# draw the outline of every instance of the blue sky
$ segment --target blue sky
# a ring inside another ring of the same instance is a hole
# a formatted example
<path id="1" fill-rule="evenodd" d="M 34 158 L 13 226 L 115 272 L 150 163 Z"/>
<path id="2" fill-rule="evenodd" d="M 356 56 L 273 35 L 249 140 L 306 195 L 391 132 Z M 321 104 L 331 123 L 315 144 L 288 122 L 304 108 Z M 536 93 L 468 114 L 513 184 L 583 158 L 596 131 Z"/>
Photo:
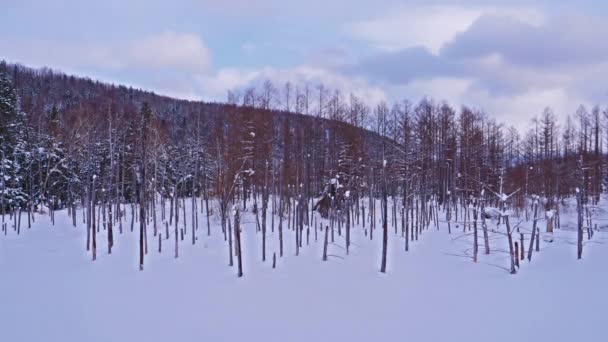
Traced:
<path id="1" fill-rule="evenodd" d="M 36 67 L 47 66 L 107 81 L 132 85 L 183 98 L 224 101 L 227 90 L 240 89 L 269 79 L 279 85 L 289 81 L 300 85 L 320 83 L 365 97 L 369 102 L 410 100 L 416 101 L 425 96 L 448 101 L 456 106 L 467 104 L 483 110 L 501 121 L 521 127 L 548 105 L 561 117 L 574 112 L 580 104 L 591 105 L 608 103 L 608 24 L 608 4 L 604 1 L 541 1 L 499 0 L 493 1 L 299 0 L 178 0 L 170 1 L 8 0 L 4 0 L 0 16 L 0 58 Z"/>

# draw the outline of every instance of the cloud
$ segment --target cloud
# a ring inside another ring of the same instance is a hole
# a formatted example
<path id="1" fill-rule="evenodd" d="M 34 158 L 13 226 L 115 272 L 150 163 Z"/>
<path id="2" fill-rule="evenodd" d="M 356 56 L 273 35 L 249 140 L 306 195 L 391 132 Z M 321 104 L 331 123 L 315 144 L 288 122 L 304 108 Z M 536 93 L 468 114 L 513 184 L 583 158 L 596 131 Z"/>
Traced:
<path id="1" fill-rule="evenodd" d="M 540 12 L 532 8 L 506 7 L 455 6 L 441 5 L 426 6 L 418 5 L 417 6 L 401 7 L 376 18 L 359 21 L 348 24 L 345 28 L 346 32 L 354 38 L 369 42 L 378 49 L 388 51 L 394 51 L 416 47 L 423 47 L 437 56 L 443 46 L 461 33 L 467 31 L 471 25 L 484 15 L 495 14 L 504 17 L 516 18 L 526 23 L 535 24 L 541 23 L 544 19 Z"/>
<path id="2" fill-rule="evenodd" d="M 469 79 L 452 77 L 438 77 L 433 79 L 423 80 L 416 80 L 402 86 L 396 88 L 400 94 L 414 100 L 425 98 L 433 98 L 439 101 L 445 101 L 456 106 L 466 104 L 462 102 L 463 99 L 469 91 L 473 81 Z"/>
<path id="3" fill-rule="evenodd" d="M 128 54 L 124 56 L 130 64 L 153 68 L 169 68 L 175 70 L 198 72 L 206 71 L 210 68 L 211 60 L 209 51 L 201 39 L 196 34 L 182 33 L 177 33 L 169 31 L 148 37 L 131 43 L 128 50 Z"/>
<path id="4" fill-rule="evenodd" d="M 556 86 L 548 88 L 534 89 L 514 96 L 494 95 L 488 92 L 478 88 L 468 92 L 460 100 L 466 104 L 474 104 L 475 108 L 479 108 L 489 114 L 498 121 L 510 126 L 516 127 L 520 132 L 524 132 L 529 126 L 532 118 L 541 115 L 544 109 L 549 106 L 555 109 L 555 113 L 562 123 L 564 122 L 567 115 L 572 114 L 581 103 L 585 103 L 585 98 L 578 96 L 565 87 Z"/>
<path id="5" fill-rule="evenodd" d="M 423 80 L 416 80 L 404 85 L 393 86 L 391 96 L 396 96 L 415 101 L 428 97 L 441 101 L 445 101 L 456 109 L 462 106 L 466 106 L 483 111 L 499 122 L 509 126 L 514 126 L 522 132 L 529 127 L 532 118 L 541 114 L 544 108 L 551 106 L 560 120 L 564 120 L 567 115 L 573 113 L 581 103 L 585 103 L 585 97 L 572 91 L 566 87 L 557 86 L 531 89 L 515 94 L 494 94 L 487 89 L 475 86 L 475 80 L 466 78 L 438 77 L 433 79 Z"/>
<path id="6" fill-rule="evenodd" d="M 214 100 L 225 98 L 228 90 L 241 90 L 253 86 L 260 86 L 267 80 L 271 81 L 276 87 L 281 89 L 289 81 L 293 86 L 303 88 L 308 86 L 312 89 L 321 84 L 330 89 L 337 89 L 346 94 L 352 93 L 367 101 L 371 104 L 387 100 L 387 94 L 379 87 L 371 85 L 367 80 L 361 77 L 352 77 L 317 66 L 301 65 L 296 67 L 286 68 L 265 67 L 258 69 L 249 69 L 227 68 L 221 69 L 212 75 L 204 75 L 197 78 L 203 93 L 201 98 L 207 100 Z"/>
<path id="7" fill-rule="evenodd" d="M 22 63 L 31 67 L 52 67 L 68 73 L 91 77 L 103 81 L 122 84 L 154 91 L 164 95 L 193 100 L 201 98 L 201 90 L 197 82 L 197 78 L 212 72 L 210 52 L 201 38 L 194 34 L 166 31 L 126 41 L 108 43 L 99 41 L 73 42 L 68 43 L 60 41 L 40 40 L 21 41 L 0 36 L 0 45 L 11 46 L 10 50 L 2 51 L 0 59 L 5 58 L 9 61 Z"/>
<path id="8" fill-rule="evenodd" d="M 444 6 L 435 6 L 433 7 L 418 7 L 411 9 L 403 9 L 379 18 L 352 23 L 346 26 L 346 31 L 355 38 L 367 41 L 379 49 L 391 51 L 414 47 L 424 47 L 433 53 L 437 53 L 444 43 L 450 40 L 460 32 L 465 30 L 482 14 L 481 10 Z"/>
<path id="9" fill-rule="evenodd" d="M 49 66 L 72 70 L 72 69 L 91 68 L 106 70 L 147 70 L 152 71 L 167 70 L 183 72 L 203 72 L 209 70 L 211 62 L 210 53 L 202 40 L 196 35 L 188 33 L 177 33 L 169 31 L 124 42 L 116 42 L 110 43 L 98 41 L 75 42 L 69 43 L 64 42 L 38 39 L 26 41 L 0 37 L 0 44 L 12 47 L 3 57 L 34 66 Z"/>
<path id="10" fill-rule="evenodd" d="M 345 67 L 345 71 L 352 73 L 361 73 L 373 79 L 379 79 L 390 83 L 399 84 L 407 83 L 419 79 L 424 79 L 433 78 L 438 76 L 449 77 L 462 73 L 458 70 L 463 67 L 460 62 L 456 61 L 446 60 L 438 56 L 433 55 L 428 49 L 421 47 L 412 47 L 397 51 L 387 52 L 368 57 L 355 64 Z"/>
<path id="11" fill-rule="evenodd" d="M 537 16 L 533 12 L 500 10 L 482 14 L 465 30 L 457 34 L 434 54 L 428 47 L 409 47 L 394 51 L 385 51 L 365 58 L 343 70 L 354 75 L 363 75 L 372 82 L 381 83 L 394 94 L 398 91 L 406 97 L 415 98 L 429 96 L 459 104 L 470 104 L 486 110 L 508 121 L 522 122 L 521 118 L 539 114 L 545 106 L 553 106 L 558 113 L 566 114 L 582 103 L 591 103 L 605 101 L 608 93 L 597 80 L 608 78 L 608 45 L 602 43 L 608 33 L 608 29 L 599 17 L 577 13 Z"/>
<path id="12" fill-rule="evenodd" d="M 227 90 L 241 89 L 270 79 L 278 88 L 288 81 L 298 85 L 323 83 L 329 88 L 355 93 L 374 102 L 381 100 L 418 100 L 425 95 L 457 105 L 466 104 L 483 109 L 508 122 L 527 123 L 530 116 L 541 113 L 544 106 L 552 106 L 558 114 L 574 110 L 582 102 L 590 105 L 608 100 L 608 90 L 601 81 L 608 78 L 608 44 L 604 43 L 608 28 L 605 24 L 607 3 L 596 0 L 581 0 L 572 8 L 563 2 L 512 0 L 465 0 L 456 2 L 445 0 L 335 0 L 284 1 L 280 0 L 179 0 L 175 3 L 136 0 L 128 3 L 112 0 L 88 4 L 75 0 L 58 0 L 62 5 L 51 5 L 41 0 L 25 0 L 12 3 L 0 16 L 0 57 L 32 66 L 50 66 L 67 72 L 140 87 L 187 99 L 225 100 Z M 103 19 L 110 16 L 113 24 L 107 26 Z M 74 19 L 78 24 L 79 30 L 74 30 Z"/>
<path id="13" fill-rule="evenodd" d="M 573 15 L 553 17 L 541 25 L 534 25 L 512 17 L 491 14 L 482 16 L 475 21 L 468 30 L 458 35 L 441 49 L 441 55 L 451 59 L 474 58 L 488 56 L 492 54 L 498 54 L 510 63 L 529 67 L 542 68 L 599 62 L 608 58 L 608 45 L 603 42 L 608 34 L 608 26 L 604 25 L 605 20 L 592 16 Z"/>

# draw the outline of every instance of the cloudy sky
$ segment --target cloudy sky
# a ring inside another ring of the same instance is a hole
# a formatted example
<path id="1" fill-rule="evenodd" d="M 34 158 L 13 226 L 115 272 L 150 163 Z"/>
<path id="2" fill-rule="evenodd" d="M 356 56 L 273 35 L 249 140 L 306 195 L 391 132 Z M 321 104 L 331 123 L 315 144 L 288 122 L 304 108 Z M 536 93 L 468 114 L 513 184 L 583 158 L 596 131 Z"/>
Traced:
<path id="1" fill-rule="evenodd" d="M 608 0 L 556 0 L 534 1 L 512 0 L 462 1 L 432 0 L 305 0 L 179 0 L 167 1 L 145 0 L 3 0 L 0 15 L 0 58 L 34 67 L 46 66 L 106 81 L 131 85 L 182 98 L 224 101 L 228 89 L 237 89 L 269 79 L 277 83 L 320 83 L 362 96 L 371 101 L 418 100 L 425 96 L 448 101 L 456 106 L 466 104 L 482 110 L 504 122 L 521 127 L 548 105 L 561 117 L 575 111 L 579 105 L 608 104 Z"/>

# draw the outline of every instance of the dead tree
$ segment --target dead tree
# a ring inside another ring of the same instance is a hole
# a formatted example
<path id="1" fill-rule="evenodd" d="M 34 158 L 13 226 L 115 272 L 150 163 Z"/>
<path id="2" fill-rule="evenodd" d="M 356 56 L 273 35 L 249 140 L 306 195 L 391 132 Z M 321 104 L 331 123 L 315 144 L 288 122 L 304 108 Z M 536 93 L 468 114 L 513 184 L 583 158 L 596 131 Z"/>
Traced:
<path id="1" fill-rule="evenodd" d="M 323 252 L 323 256 L 322 260 L 324 261 L 327 261 L 327 255 L 329 231 L 329 226 L 326 226 L 325 230 L 325 234 Z"/>
<path id="2" fill-rule="evenodd" d="M 533 225 L 528 252 L 528 261 L 530 262 L 532 257 L 532 253 L 534 245 L 534 242 L 536 238 L 537 223 L 538 205 L 538 196 L 533 195 L 533 204 L 534 208 Z"/>
<path id="3" fill-rule="evenodd" d="M 242 256 L 241 234 L 240 223 L 240 217 L 239 210 L 237 204 L 234 207 L 234 227 L 235 241 L 237 252 L 238 250 L 237 257 L 238 273 L 238 277 L 243 277 Z"/>
<path id="4" fill-rule="evenodd" d="M 478 221 L 478 207 L 477 203 L 476 203 L 473 209 L 473 215 L 474 215 L 473 219 L 474 219 L 473 223 L 474 231 L 473 236 L 474 240 L 473 253 L 473 261 L 477 263 L 478 247 L 478 225 L 477 227 Z"/>
<path id="5" fill-rule="evenodd" d="M 383 233 L 382 252 L 382 256 L 380 272 L 385 273 L 386 271 L 388 240 L 388 203 L 386 181 L 386 161 L 384 161 L 383 176 L 383 188 L 382 192 L 383 192 L 382 196 L 383 204 L 382 208 L 383 212 Z"/>
<path id="6" fill-rule="evenodd" d="M 145 212 L 146 204 L 146 166 L 145 168 L 146 157 L 147 133 L 149 122 L 153 113 L 147 103 L 144 103 L 141 110 L 141 142 L 139 173 L 139 177 L 138 177 L 140 189 L 139 190 L 139 221 L 140 225 L 139 248 L 139 268 L 142 272 L 144 268 L 144 251 L 145 247 L 144 244 L 146 224 L 146 216 Z"/>
<path id="7" fill-rule="evenodd" d="M 268 173 L 269 163 L 270 162 L 266 161 L 265 166 L 264 181 L 264 185 L 262 193 L 262 221 L 261 225 L 262 231 L 262 261 L 266 260 L 266 230 L 267 213 L 269 197 L 268 178 Z"/>
<path id="8" fill-rule="evenodd" d="M 92 208 L 92 260 L 95 261 L 96 259 L 97 252 L 96 245 L 97 247 L 96 238 L 96 233 L 95 208 L 96 197 L 95 188 L 97 175 L 93 175 L 92 188 L 91 202 Z"/>
<path id="9" fill-rule="evenodd" d="M 510 216 L 506 215 L 504 216 L 505 220 L 509 247 L 509 252 L 511 268 L 510 273 L 512 274 L 516 274 L 515 263 L 517 257 L 516 253 L 514 249 L 512 238 L 512 233 L 509 221 L 509 217 Z"/>
<path id="10" fill-rule="evenodd" d="M 582 195 L 581 191 L 577 188 L 577 259 L 581 259 L 583 251 L 583 237 L 584 233 L 583 224 L 583 212 Z"/>

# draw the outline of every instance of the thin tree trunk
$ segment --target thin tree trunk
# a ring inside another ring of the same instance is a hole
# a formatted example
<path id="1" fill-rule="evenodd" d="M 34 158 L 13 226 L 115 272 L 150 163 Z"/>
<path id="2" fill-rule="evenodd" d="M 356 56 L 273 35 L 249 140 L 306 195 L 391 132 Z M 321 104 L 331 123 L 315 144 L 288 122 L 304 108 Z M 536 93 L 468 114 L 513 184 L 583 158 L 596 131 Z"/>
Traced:
<path id="1" fill-rule="evenodd" d="M 327 225 L 325 229 L 325 234 L 323 252 L 323 256 L 322 260 L 325 261 L 327 261 L 327 256 L 328 242 L 329 228 Z"/>
<path id="2" fill-rule="evenodd" d="M 243 275 L 242 258 L 242 247 L 241 243 L 240 224 L 240 217 L 238 209 L 235 210 L 234 223 L 235 241 L 237 250 L 238 250 L 237 258 L 238 268 L 238 277 L 242 277 Z"/>
<path id="3" fill-rule="evenodd" d="M 505 217 L 506 228 L 507 230 L 507 235 L 509 247 L 509 251 L 511 268 L 510 272 L 511 274 L 515 274 L 516 273 L 515 264 L 515 260 L 517 257 L 516 253 L 514 252 L 514 248 L 512 238 L 511 230 L 509 221 L 509 217 L 507 214 Z"/>

